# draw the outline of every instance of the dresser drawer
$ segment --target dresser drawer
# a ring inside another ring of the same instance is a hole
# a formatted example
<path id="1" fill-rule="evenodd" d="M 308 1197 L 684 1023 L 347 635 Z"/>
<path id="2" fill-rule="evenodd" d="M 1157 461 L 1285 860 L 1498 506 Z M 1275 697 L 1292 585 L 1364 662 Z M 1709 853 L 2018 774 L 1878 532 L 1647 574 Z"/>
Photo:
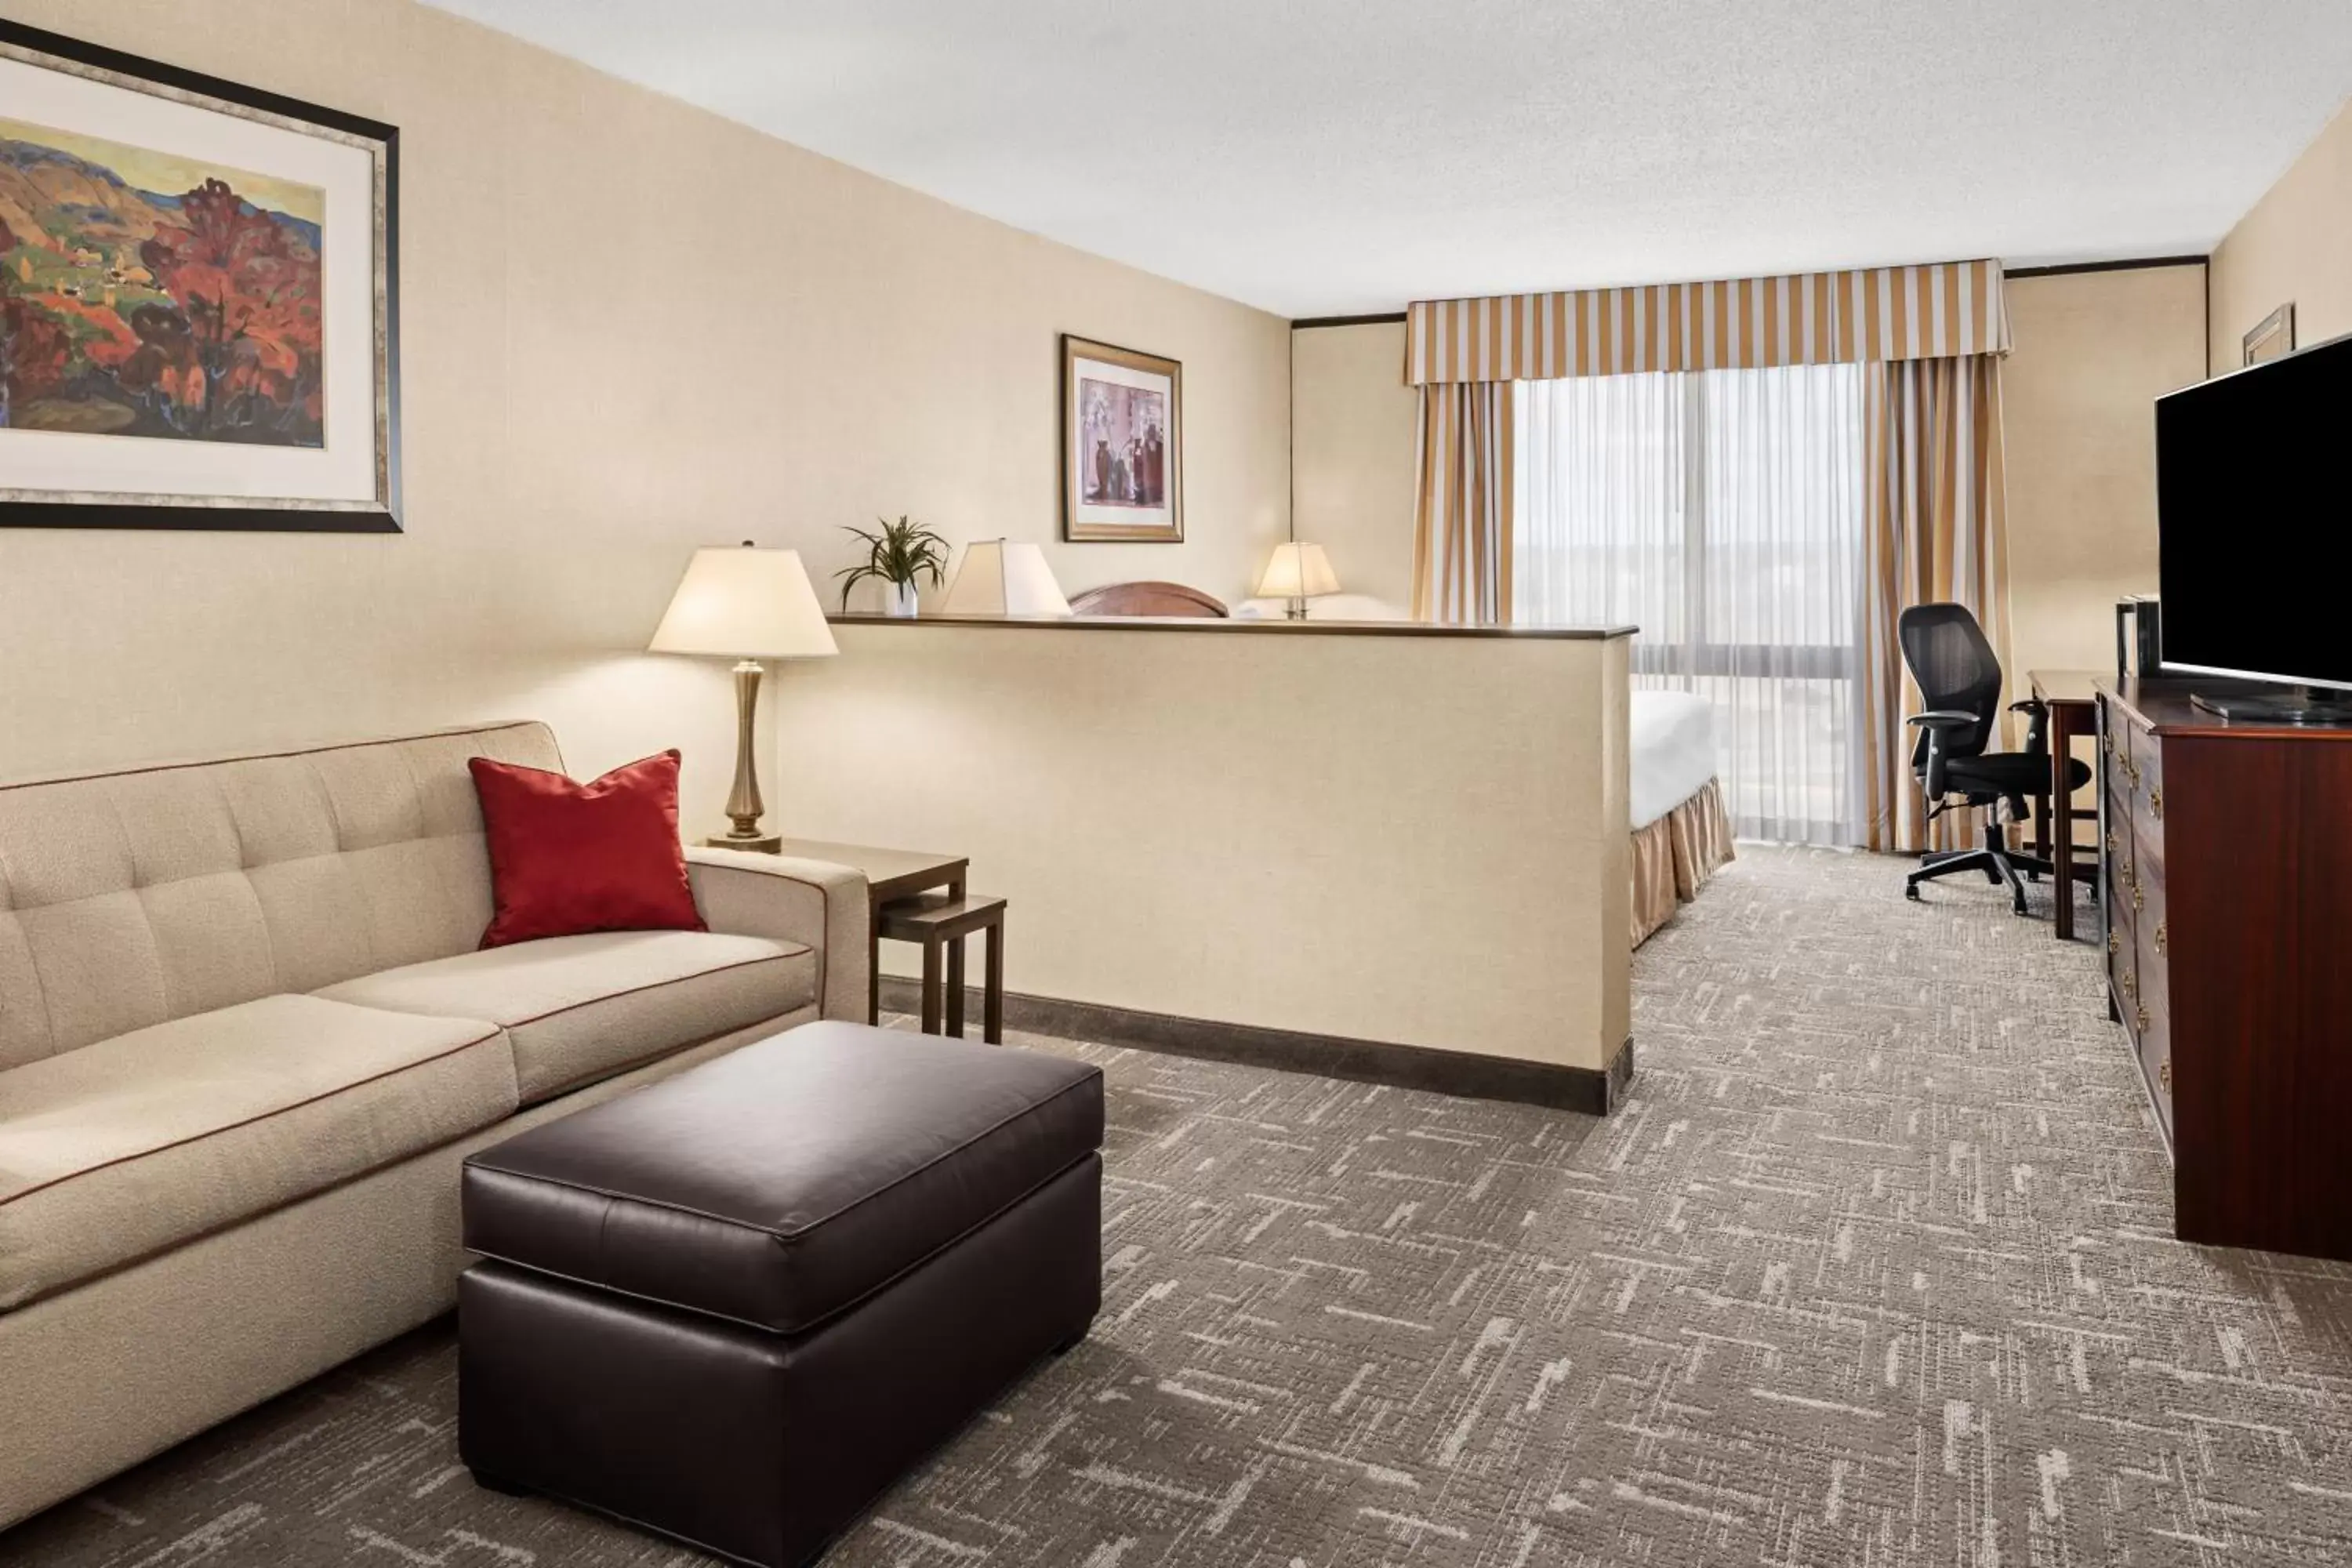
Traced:
<path id="1" fill-rule="evenodd" d="M 2108 978 L 2115 1005 L 2127 1031 L 2136 1043 L 2141 1034 L 2136 1018 L 2138 1001 L 2138 942 L 2127 890 L 2119 879 L 2109 882 L 2106 904 Z"/>
<path id="2" fill-rule="evenodd" d="M 2137 1005 L 2135 1016 L 2139 1026 L 2135 1040 L 2138 1062 L 2168 1145 L 2174 1139 L 2174 1074 L 2169 1040 L 2169 1016 L 2161 1006 L 2150 1006 L 2144 1002 Z"/>
<path id="3" fill-rule="evenodd" d="M 2133 762 L 2131 756 L 2131 727 L 2119 711 L 2111 706 L 2107 710 L 2099 761 L 2104 790 L 2110 804 L 2123 808 L 2122 814 L 2127 817 L 2130 801 Z"/>
<path id="4" fill-rule="evenodd" d="M 2163 744 L 2152 737 L 2142 737 L 2143 743 L 2134 750 L 2129 823 L 2136 840 L 2134 859 L 2161 862 L 2163 852 L 2165 799 L 2163 786 Z"/>
<path id="5" fill-rule="evenodd" d="M 2161 861 L 2136 860 L 2126 899 L 2131 905 L 2133 944 L 2136 956 L 2137 989 L 2141 1002 L 2152 1010 L 2168 1014 L 2168 963 L 2170 941 Z"/>
<path id="6" fill-rule="evenodd" d="M 2170 940 L 2164 863 L 2144 834 L 2136 837 L 2131 868 L 2119 900 L 2131 923 L 2130 951 L 2134 963 L 2134 993 L 2126 1005 L 2139 1063 L 2168 1143 L 2173 1136 L 2173 1072 L 2170 1040 L 2169 980 Z"/>

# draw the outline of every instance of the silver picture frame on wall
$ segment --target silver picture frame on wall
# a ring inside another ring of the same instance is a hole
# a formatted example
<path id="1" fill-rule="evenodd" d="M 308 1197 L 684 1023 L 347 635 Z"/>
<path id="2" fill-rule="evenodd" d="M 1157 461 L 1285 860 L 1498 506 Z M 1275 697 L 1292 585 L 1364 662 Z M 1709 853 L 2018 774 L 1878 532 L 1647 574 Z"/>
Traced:
<path id="1" fill-rule="evenodd" d="M 396 127 L 10 22 L 0 21 L 0 526 L 394 533 L 401 530 Z"/>
<path id="2" fill-rule="evenodd" d="M 2242 364 L 2248 366 L 2282 357 L 2294 350 L 2294 304 L 2291 301 L 2276 308 L 2242 338 Z"/>

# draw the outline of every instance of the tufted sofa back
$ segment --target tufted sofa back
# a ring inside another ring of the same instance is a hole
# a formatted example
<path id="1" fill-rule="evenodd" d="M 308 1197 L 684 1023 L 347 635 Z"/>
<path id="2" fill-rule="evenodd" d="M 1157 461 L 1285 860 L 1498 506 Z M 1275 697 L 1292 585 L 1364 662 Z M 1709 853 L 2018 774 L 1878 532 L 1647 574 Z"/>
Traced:
<path id="1" fill-rule="evenodd" d="M 548 727 L 529 722 L 0 787 L 0 1070 L 177 1017 L 284 992 L 306 992 L 384 968 L 451 955 L 475 947 L 492 910 L 481 819 L 467 761 L 475 754 L 551 770 L 562 765 Z"/>

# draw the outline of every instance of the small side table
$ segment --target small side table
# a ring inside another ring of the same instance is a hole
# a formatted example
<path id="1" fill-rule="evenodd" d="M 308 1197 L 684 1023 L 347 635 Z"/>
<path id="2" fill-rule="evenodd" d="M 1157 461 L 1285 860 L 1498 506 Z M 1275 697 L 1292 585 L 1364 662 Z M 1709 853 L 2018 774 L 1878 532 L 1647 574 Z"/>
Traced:
<path id="1" fill-rule="evenodd" d="M 944 1032 L 961 1038 L 965 1032 L 964 939 L 976 932 L 984 932 L 983 1041 L 991 1045 L 1003 1044 L 1004 899 L 988 896 L 931 893 L 887 904 L 880 912 L 880 935 L 889 940 L 919 943 L 923 950 L 921 1029 L 926 1034 L 942 1033 L 942 992 L 944 988 Z"/>
<path id="2" fill-rule="evenodd" d="M 882 939 L 885 906 L 933 889 L 943 889 L 950 898 L 961 900 L 964 894 L 969 858 L 826 841 L 785 838 L 780 849 L 784 857 L 819 860 L 852 867 L 866 875 L 869 891 L 869 1024 L 879 1024 L 879 943 Z M 961 943 L 958 942 L 956 961 L 960 986 Z"/>

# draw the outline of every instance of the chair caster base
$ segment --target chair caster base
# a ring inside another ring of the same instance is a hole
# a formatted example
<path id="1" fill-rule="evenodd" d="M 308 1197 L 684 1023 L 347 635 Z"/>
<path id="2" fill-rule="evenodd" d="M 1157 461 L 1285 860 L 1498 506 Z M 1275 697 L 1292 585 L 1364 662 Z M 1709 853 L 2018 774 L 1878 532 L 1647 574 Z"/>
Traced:
<path id="1" fill-rule="evenodd" d="M 1913 901 L 1924 901 L 1919 888 L 1915 885 L 1906 884 L 1905 890 L 1906 898 Z"/>

